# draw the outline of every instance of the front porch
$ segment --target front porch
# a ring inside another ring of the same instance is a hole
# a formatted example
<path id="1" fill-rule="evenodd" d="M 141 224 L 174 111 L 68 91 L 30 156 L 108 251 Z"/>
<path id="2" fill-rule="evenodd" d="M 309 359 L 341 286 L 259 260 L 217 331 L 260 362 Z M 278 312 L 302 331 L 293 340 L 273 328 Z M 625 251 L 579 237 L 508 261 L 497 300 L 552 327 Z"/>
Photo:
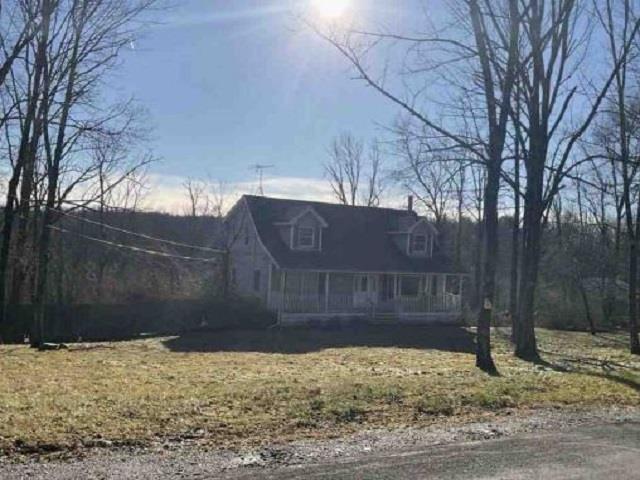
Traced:
<path id="1" fill-rule="evenodd" d="M 363 273 L 323 272 L 301 271 L 284 271 L 275 269 L 271 271 L 268 304 L 269 308 L 282 315 L 295 314 L 324 317 L 342 316 L 393 317 L 430 314 L 441 317 L 445 314 L 455 317 L 462 312 L 464 275 L 455 274 Z"/>

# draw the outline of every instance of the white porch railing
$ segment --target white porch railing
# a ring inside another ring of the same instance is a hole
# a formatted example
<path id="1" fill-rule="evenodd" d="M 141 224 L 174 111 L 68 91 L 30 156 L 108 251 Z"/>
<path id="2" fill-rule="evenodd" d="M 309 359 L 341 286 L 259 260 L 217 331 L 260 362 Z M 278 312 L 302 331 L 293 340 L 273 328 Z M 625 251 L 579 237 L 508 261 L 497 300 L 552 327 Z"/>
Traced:
<path id="1" fill-rule="evenodd" d="M 449 293 L 437 295 L 429 295 L 414 297 L 401 297 L 385 300 L 371 299 L 356 301 L 354 294 L 331 294 L 327 297 L 322 294 L 283 294 L 279 292 L 272 292 L 270 300 L 270 308 L 285 313 L 308 313 L 312 314 L 331 313 L 337 314 L 360 313 L 374 314 L 395 313 L 438 313 L 457 312 L 461 311 L 462 304 L 460 295 Z"/>

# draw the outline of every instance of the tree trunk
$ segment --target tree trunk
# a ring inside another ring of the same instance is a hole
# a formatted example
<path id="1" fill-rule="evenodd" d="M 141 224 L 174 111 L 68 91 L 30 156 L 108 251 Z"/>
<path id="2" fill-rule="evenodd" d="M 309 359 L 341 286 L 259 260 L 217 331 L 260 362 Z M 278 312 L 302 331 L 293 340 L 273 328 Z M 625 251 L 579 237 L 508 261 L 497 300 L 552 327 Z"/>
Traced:
<path id="1" fill-rule="evenodd" d="M 637 243 L 640 236 L 640 198 L 636 207 L 635 231 L 630 233 L 629 258 L 629 299 L 628 303 L 629 319 L 629 330 L 630 352 L 633 354 L 640 354 L 640 343 L 637 318 L 638 312 L 638 258 Z"/>
<path id="2" fill-rule="evenodd" d="M 511 318 L 511 340 L 515 342 L 517 326 L 518 294 L 518 278 L 519 256 L 520 230 L 520 178 L 519 157 L 516 150 L 515 172 L 514 197 L 514 216 L 512 230 L 511 270 L 510 275 L 510 304 L 509 311 Z"/>
<path id="3" fill-rule="evenodd" d="M 487 182 L 485 187 L 484 204 L 484 267 L 482 273 L 482 287 L 481 304 L 479 310 L 477 322 L 477 341 L 476 366 L 486 372 L 496 375 L 497 371 L 491 355 L 490 331 L 495 291 L 495 280 L 498 251 L 498 197 L 500 177 L 499 161 L 497 165 L 493 164 L 488 166 L 487 173 Z"/>
<path id="4" fill-rule="evenodd" d="M 538 272 L 541 249 L 542 220 L 543 212 L 542 196 L 543 162 L 531 163 L 527 169 L 527 187 L 525 201 L 523 236 L 522 267 L 520 277 L 518 323 L 515 354 L 520 358 L 531 361 L 538 361 L 539 357 L 535 335 L 534 320 L 535 298 L 535 292 L 538 279 Z M 531 148 L 531 156 L 535 155 L 535 150 Z"/>
<path id="5" fill-rule="evenodd" d="M 37 343 L 41 345 L 45 340 L 45 333 L 44 324 L 46 307 L 51 235 L 51 227 L 54 222 L 54 213 L 60 173 L 60 164 L 64 154 L 65 136 L 74 93 L 82 29 L 82 23 L 86 12 L 87 4 L 78 5 L 78 19 L 75 25 L 74 40 L 71 52 L 67 82 L 58 125 L 55 145 L 52 152 L 52 147 L 48 133 L 49 124 L 44 124 L 44 138 L 47 161 L 47 194 L 38 247 L 36 280 L 34 298 L 34 321 L 38 334 Z M 43 115 L 43 122 L 49 122 L 48 113 L 48 106 L 50 90 L 50 83 L 49 72 L 45 71 L 43 89 L 43 101 L 45 105 L 45 111 Z M 49 17 L 53 5 L 50 0 L 43 0 L 43 16 Z"/>
<path id="6" fill-rule="evenodd" d="M 587 293 L 584 287 L 580 281 L 578 283 L 578 289 L 585 309 L 585 313 L 589 326 L 591 335 L 595 335 L 597 333 L 596 331 L 595 324 L 591 311 Z"/>
<path id="7" fill-rule="evenodd" d="M 457 222 L 455 246 L 454 261 L 455 266 L 458 270 L 462 269 L 462 234 L 463 226 L 462 222 L 463 218 L 464 196 L 465 176 L 464 167 L 461 167 L 460 173 L 459 186 L 457 193 Z"/>
<path id="8" fill-rule="evenodd" d="M 14 220 L 15 216 L 15 204 L 20 173 L 16 166 L 8 185 L 8 189 L 7 198 L 4 210 L 4 221 L 2 231 L 2 243 L 0 247 L 0 328 L 5 323 L 7 311 L 6 308 L 6 297 L 8 270 L 9 259 Z"/>
<path id="9" fill-rule="evenodd" d="M 483 267 L 484 224 L 484 219 L 482 215 L 478 220 L 476 235 L 475 260 L 474 271 L 474 287 L 472 303 L 472 307 L 478 310 L 481 306 L 482 289 Z"/>

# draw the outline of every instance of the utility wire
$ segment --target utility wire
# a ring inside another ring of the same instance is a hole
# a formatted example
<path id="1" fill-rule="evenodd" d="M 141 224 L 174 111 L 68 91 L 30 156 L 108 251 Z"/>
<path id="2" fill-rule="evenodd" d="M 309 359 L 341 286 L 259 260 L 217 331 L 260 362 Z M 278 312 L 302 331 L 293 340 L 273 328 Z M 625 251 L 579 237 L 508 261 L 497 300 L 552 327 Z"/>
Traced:
<path id="1" fill-rule="evenodd" d="M 171 258 L 192 261 L 198 261 L 206 263 L 217 263 L 218 260 L 211 258 L 205 258 L 177 255 L 159 251 L 113 242 L 72 231 L 52 225 L 47 226 L 54 231 L 73 235 L 111 247 L 133 251 L 166 258 Z"/>
<path id="2" fill-rule="evenodd" d="M 156 237 L 128 230 L 118 227 L 79 216 L 71 214 L 59 209 L 48 207 L 46 207 L 56 212 L 73 219 L 102 227 L 125 234 L 149 240 L 167 244 L 174 246 L 187 248 L 214 253 L 219 254 L 227 253 L 224 250 L 187 244 L 166 239 Z"/>

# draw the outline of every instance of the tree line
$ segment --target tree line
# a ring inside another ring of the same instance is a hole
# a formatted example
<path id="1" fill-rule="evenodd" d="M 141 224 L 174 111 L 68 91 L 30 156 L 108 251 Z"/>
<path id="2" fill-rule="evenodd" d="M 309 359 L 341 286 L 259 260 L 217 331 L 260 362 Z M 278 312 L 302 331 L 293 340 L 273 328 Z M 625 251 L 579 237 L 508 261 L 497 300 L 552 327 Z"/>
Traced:
<path id="1" fill-rule="evenodd" d="M 516 356 L 531 361 L 540 360 L 534 327 L 543 266 L 553 251 L 567 254 L 558 265 L 567 284 L 579 292 L 591 318 L 587 278 L 600 278 L 601 292 L 625 282 L 630 352 L 640 354 L 638 331 L 638 242 L 640 238 L 639 152 L 638 39 L 640 5 L 632 0 L 452 0 L 442 3 L 442 16 L 435 25 L 427 12 L 421 26 L 410 32 L 352 24 L 309 25 L 347 60 L 359 81 L 399 108 L 400 117 L 388 130 L 387 153 L 395 159 L 386 178 L 413 192 L 436 223 L 454 217 L 461 229 L 463 217 L 476 219 L 477 262 L 474 269 L 477 286 L 477 366 L 488 372 L 497 372 L 491 354 L 490 325 L 496 314 L 497 281 L 509 291 L 508 307 Z M 343 148 L 332 146 L 327 171 L 338 200 L 349 204 L 338 184 L 354 192 L 351 163 L 361 172 L 372 171 L 364 162 L 345 162 L 353 153 L 344 137 L 336 140 Z M 508 243 L 501 233 L 501 221 L 507 217 L 512 225 Z M 510 264 L 507 286 L 497 271 L 507 260 Z"/>
<path id="2" fill-rule="evenodd" d="M 2 132 L 1 148 L 4 168 L 3 189 L 5 197 L 0 252 L 0 324 L 6 320 L 6 305 L 25 302 L 33 304 L 36 337 L 43 338 L 45 304 L 51 296 L 51 268 L 54 246 L 65 231 L 56 227 L 62 211 L 92 205 L 103 214 L 111 206 L 129 206 L 137 202 L 146 167 L 154 160 L 145 146 L 146 134 L 143 110 L 130 99 L 114 99 L 109 87 L 114 69 L 119 65 L 123 51 L 133 48 L 142 19 L 155 5 L 155 0 L 3 0 L 0 4 L 0 44 L 4 53 L 0 69 L 0 128 Z"/>

